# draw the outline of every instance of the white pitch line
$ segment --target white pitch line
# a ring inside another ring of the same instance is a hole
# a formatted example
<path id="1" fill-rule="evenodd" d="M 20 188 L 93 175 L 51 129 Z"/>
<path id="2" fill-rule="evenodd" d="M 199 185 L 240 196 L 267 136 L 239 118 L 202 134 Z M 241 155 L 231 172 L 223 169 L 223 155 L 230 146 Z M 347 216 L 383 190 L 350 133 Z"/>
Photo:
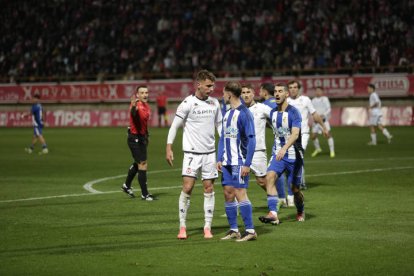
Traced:
<path id="1" fill-rule="evenodd" d="M 97 190 L 93 188 L 93 185 L 102 182 L 109 180 L 125 177 L 125 175 L 119 175 L 117 176 L 107 177 L 94 180 L 90 181 L 83 185 L 83 188 L 87 191 L 91 193 L 102 193 L 102 191 Z M 339 162 L 361 162 L 374 161 L 378 161 L 378 159 L 372 158 L 367 158 L 365 159 L 337 159 L 334 161 Z M 169 169 L 167 170 L 163 170 L 149 171 L 148 174 L 167 172 L 174 171 L 178 171 L 182 169 Z M 395 158 L 392 157 L 388 158 L 383 158 L 386 160 L 409 160 L 414 159 L 414 157 L 407 157 Z M 323 163 L 327 161 L 325 160 L 312 160 L 310 161 L 305 162 L 307 163 Z M 306 175 L 308 177 L 312 175 Z"/>
<path id="2" fill-rule="evenodd" d="M 306 175 L 306 177 L 327 176 L 334 175 L 342 175 L 360 173 L 373 172 L 377 172 L 393 170 L 401 170 L 410 169 L 414 168 L 413 166 L 407 166 L 405 167 L 396 167 L 392 168 L 376 169 L 350 171 L 339 172 L 325 173 L 309 175 Z"/>
<path id="3" fill-rule="evenodd" d="M 125 177 L 125 174 L 121 175 L 119 175 L 115 176 L 102 178 L 90 181 L 84 184 L 83 187 L 85 190 L 90 192 L 91 193 L 96 193 L 94 194 L 101 193 L 103 192 L 98 190 L 97 190 L 92 187 L 94 184 L 102 182 L 109 180 Z M 182 169 L 170 169 L 166 170 L 163 170 L 149 171 L 148 174 L 152 174 L 166 172 L 176 171 Z"/>
<path id="4" fill-rule="evenodd" d="M 329 160 L 325 159 L 312 158 L 308 158 L 306 159 L 305 160 L 305 167 L 307 163 L 308 164 L 332 162 L 340 163 L 345 162 L 369 162 L 373 161 L 377 162 L 378 160 L 378 158 L 374 158 L 356 159 L 334 159 Z M 413 160 L 414 158 L 414 157 L 392 157 L 388 158 L 383 158 L 380 160 L 385 161 L 404 160 Z"/>
<path id="5" fill-rule="evenodd" d="M 71 194 L 54 196 L 38 197 L 21 199 L 7 200 L 1 200 L 0 203 L 10 203 L 15 202 L 30 201 L 47 199 L 60 198 L 73 197 L 93 195 L 106 194 L 117 193 L 122 191 L 118 190 L 116 191 L 109 191 L 94 193 Z M 306 177 L 328 176 L 335 175 L 355 174 L 362 173 L 378 172 L 396 170 L 414 169 L 414 166 L 408 166 L 404 167 L 396 167 L 379 169 L 361 170 L 350 171 L 338 172 L 327 173 L 313 174 L 306 175 Z M 180 188 L 183 186 L 182 185 L 177 185 L 179 186 L 159 187 L 151 188 L 151 190 L 158 190 L 169 189 Z M 196 186 L 201 186 L 201 184 L 196 184 Z M 255 179 L 251 179 L 250 181 L 255 181 Z M 172 170 L 167 170 L 170 171 Z"/>

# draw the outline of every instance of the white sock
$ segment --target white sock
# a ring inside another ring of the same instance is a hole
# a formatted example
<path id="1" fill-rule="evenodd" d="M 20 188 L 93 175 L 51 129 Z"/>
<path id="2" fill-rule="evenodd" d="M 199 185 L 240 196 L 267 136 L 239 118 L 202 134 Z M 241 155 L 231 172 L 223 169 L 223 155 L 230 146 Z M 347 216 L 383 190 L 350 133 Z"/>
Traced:
<path id="1" fill-rule="evenodd" d="M 215 202 L 215 193 L 213 192 L 211 193 L 204 193 L 204 206 L 205 220 L 205 224 L 204 228 L 210 228 L 211 230 L 211 226 L 214 212 Z"/>
<path id="2" fill-rule="evenodd" d="M 315 150 L 321 150 L 319 140 L 317 137 L 314 141 L 313 139 L 313 145 L 314 143 Z"/>
<path id="3" fill-rule="evenodd" d="M 383 136 L 387 136 L 385 137 L 389 139 L 391 138 L 391 135 L 386 128 L 383 128 L 382 133 L 385 135 Z"/>
<path id="4" fill-rule="evenodd" d="M 187 212 L 189 208 L 190 204 L 190 195 L 189 195 L 184 192 L 182 190 L 179 199 L 179 213 L 180 227 L 186 227 L 186 222 Z"/>
<path id="5" fill-rule="evenodd" d="M 328 139 L 328 143 L 330 151 L 330 152 L 334 152 L 334 141 L 333 137 L 331 137 Z"/>
<path id="6" fill-rule="evenodd" d="M 377 141 L 376 133 L 371 133 L 371 140 L 374 145 L 375 143 L 376 145 Z"/>

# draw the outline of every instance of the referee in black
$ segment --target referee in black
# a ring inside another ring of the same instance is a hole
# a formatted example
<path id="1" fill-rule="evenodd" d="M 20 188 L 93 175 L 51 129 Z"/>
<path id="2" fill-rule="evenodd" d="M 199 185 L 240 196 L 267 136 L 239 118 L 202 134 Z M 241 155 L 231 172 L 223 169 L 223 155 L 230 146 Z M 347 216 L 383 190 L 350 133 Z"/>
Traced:
<path id="1" fill-rule="evenodd" d="M 148 122 L 150 115 L 150 108 L 148 104 L 148 88 L 145 86 L 139 86 L 136 90 L 135 94 L 131 97 L 131 102 L 129 111 L 129 118 L 128 137 L 127 142 L 134 160 L 133 164 L 130 167 L 125 182 L 122 187 L 122 190 L 133 199 L 135 197 L 131 185 L 131 183 L 137 173 L 138 173 L 138 179 L 141 189 L 141 196 L 142 200 L 152 201 L 156 198 L 148 192 L 147 183 L 147 158 L 148 136 Z"/>

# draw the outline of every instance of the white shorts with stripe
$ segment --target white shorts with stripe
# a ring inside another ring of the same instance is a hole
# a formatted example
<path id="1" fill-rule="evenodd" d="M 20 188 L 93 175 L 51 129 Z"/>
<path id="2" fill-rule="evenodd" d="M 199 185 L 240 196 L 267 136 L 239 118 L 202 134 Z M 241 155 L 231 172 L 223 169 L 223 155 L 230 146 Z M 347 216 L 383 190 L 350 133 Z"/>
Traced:
<path id="1" fill-rule="evenodd" d="M 266 175 L 267 169 L 267 155 L 265 150 L 261 150 L 259 151 L 255 151 L 254 155 L 253 156 L 252 163 L 250 167 L 252 171 L 255 175 L 257 177 L 263 177 Z"/>
<path id="2" fill-rule="evenodd" d="M 186 176 L 193 177 L 197 179 L 200 172 L 201 172 L 201 180 L 210 179 L 214 179 L 218 178 L 218 173 L 216 165 L 216 154 L 215 152 L 203 154 L 184 152 L 184 155 L 182 169 L 182 176 Z"/>

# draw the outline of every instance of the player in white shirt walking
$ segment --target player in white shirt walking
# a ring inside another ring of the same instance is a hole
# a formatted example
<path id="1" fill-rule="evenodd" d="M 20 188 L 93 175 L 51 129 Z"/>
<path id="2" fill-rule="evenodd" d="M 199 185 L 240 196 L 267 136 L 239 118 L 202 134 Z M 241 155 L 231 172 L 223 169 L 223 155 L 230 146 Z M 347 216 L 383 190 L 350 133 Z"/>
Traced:
<path id="1" fill-rule="evenodd" d="M 173 166 L 173 154 L 172 145 L 176 136 L 177 131 L 180 126 L 184 126 L 183 135 L 183 146 L 184 155 L 182 169 L 183 187 L 179 199 L 179 210 L 180 230 L 177 239 L 187 239 L 186 226 L 186 220 L 187 214 L 190 204 L 190 198 L 199 172 L 201 171 L 201 177 L 204 189 L 204 211 L 205 215 L 204 238 L 208 239 L 213 237 L 211 230 L 215 201 L 213 184 L 218 175 L 216 164 L 215 141 L 215 129 L 221 134 L 221 127 L 222 115 L 219 103 L 217 99 L 210 97 L 214 90 L 215 76 L 210 72 L 206 70 L 202 70 L 198 72 L 196 79 L 196 90 L 195 94 L 189 96 L 178 106 L 175 117 L 169 130 L 166 148 L 166 159 L 169 165 Z"/>
<path id="2" fill-rule="evenodd" d="M 257 103 L 254 99 L 255 94 L 253 88 L 251 84 L 247 84 L 242 86 L 241 98 L 243 99 L 245 104 L 249 109 L 253 115 L 256 140 L 256 146 L 251 166 L 251 169 L 255 175 L 257 183 L 265 192 L 266 190 L 266 182 L 265 178 L 267 169 L 267 162 L 266 141 L 265 136 L 266 124 L 266 120 L 269 116 L 271 109 L 268 105 L 265 105 L 261 103 Z"/>
<path id="3" fill-rule="evenodd" d="M 328 132 L 328 143 L 330 151 L 330 157 L 333 158 L 335 157 L 334 144 L 334 140 L 330 131 L 331 130 L 329 120 L 331 116 L 331 106 L 328 97 L 324 95 L 323 87 L 316 87 L 316 96 L 312 99 L 312 103 L 314 106 L 316 111 L 321 117 Z M 314 157 L 318 155 L 322 151 L 317 134 L 322 134 L 322 128 L 314 122 L 313 123 L 311 136 L 315 149 L 311 156 Z"/>
<path id="4" fill-rule="evenodd" d="M 367 145 L 377 145 L 377 139 L 375 127 L 382 131 L 383 135 L 387 138 L 389 144 L 393 136 L 392 136 L 387 129 L 383 126 L 382 121 L 381 101 L 378 95 L 375 91 L 375 85 L 370 83 L 367 87 L 367 91 L 369 94 L 369 107 L 368 105 L 369 112 L 369 124 L 371 136 L 371 141 Z"/>
<path id="5" fill-rule="evenodd" d="M 288 82 L 289 94 L 288 103 L 298 109 L 300 113 L 302 118 L 301 133 L 301 142 L 303 150 L 306 151 L 306 150 L 310 135 L 309 119 L 308 115 L 311 114 L 314 121 L 321 126 L 323 135 L 326 137 L 328 136 L 328 132 L 324 124 L 322 119 L 316 111 L 309 97 L 298 94 L 301 87 L 299 82 L 295 80 Z M 305 171 L 302 167 L 302 181 L 301 188 L 306 190 L 305 177 Z"/>

